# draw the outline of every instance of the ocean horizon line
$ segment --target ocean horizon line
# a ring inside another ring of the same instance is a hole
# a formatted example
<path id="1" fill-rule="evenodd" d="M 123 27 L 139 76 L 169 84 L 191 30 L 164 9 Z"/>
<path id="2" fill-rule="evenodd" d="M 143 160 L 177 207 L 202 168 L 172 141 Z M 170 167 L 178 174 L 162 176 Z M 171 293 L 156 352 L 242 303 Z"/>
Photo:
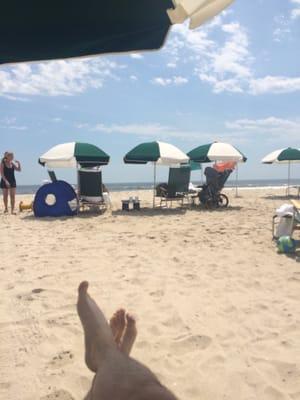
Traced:
<path id="1" fill-rule="evenodd" d="M 287 179 L 242 179 L 238 181 L 237 186 L 241 188 L 278 188 L 287 186 Z M 109 191 L 116 192 L 122 191 L 141 190 L 149 190 L 153 188 L 153 182 L 141 182 L 109 182 L 105 183 Z M 42 184 L 25 184 L 23 185 L 17 185 L 17 194 L 34 194 Z M 236 180 L 229 180 L 225 186 L 225 187 L 230 188 L 236 187 Z M 291 179 L 290 185 L 300 185 L 300 179 Z M 193 181 L 194 184 L 201 184 L 201 181 Z M 75 182 L 70 185 L 76 186 Z"/>

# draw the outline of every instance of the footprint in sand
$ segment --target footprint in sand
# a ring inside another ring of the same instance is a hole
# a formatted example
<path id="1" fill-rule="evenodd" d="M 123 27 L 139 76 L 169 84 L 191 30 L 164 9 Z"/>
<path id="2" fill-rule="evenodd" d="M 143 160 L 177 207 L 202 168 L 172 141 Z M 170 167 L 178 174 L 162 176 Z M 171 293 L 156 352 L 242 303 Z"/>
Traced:
<path id="1" fill-rule="evenodd" d="M 49 361 L 49 366 L 52 368 L 60 368 L 72 362 L 74 357 L 73 353 L 70 351 L 63 351 L 59 353 L 57 354 L 59 355 L 54 356 L 50 362 Z"/>
<path id="2" fill-rule="evenodd" d="M 34 289 L 33 288 L 32 293 L 36 293 L 35 294 L 43 292 L 45 289 L 39 288 L 35 288 L 37 289 Z"/>
<path id="3" fill-rule="evenodd" d="M 171 345 L 172 349 L 173 347 L 174 352 L 184 354 L 184 353 L 188 353 L 199 350 L 204 350 L 209 347 L 209 346 L 213 340 L 209 337 L 204 335 L 191 335 L 193 336 L 182 337 L 176 338 L 174 342 Z"/>
<path id="4" fill-rule="evenodd" d="M 40 398 L 40 400 L 75 400 L 73 396 L 68 392 L 64 390 L 57 390 L 47 395 Z"/>

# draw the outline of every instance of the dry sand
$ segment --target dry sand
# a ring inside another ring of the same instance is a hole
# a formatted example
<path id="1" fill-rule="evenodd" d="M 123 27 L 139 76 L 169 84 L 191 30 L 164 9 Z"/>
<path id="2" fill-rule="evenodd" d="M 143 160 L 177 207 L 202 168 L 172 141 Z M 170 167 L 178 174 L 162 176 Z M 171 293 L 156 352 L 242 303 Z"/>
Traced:
<path id="1" fill-rule="evenodd" d="M 300 399 L 300 268 L 299 259 L 277 254 L 271 238 L 271 218 L 276 207 L 284 202 L 281 198 L 271 197 L 276 192 L 269 190 L 243 190 L 240 198 L 235 198 L 233 191 L 229 192 L 231 205 L 227 210 L 210 212 L 198 209 L 145 210 L 129 213 L 120 212 L 120 200 L 129 194 L 113 193 L 114 210 L 101 215 L 84 214 L 78 217 L 63 219 L 36 219 L 28 212 L 14 216 L 0 214 L 1 282 L 1 300 L 0 399 L 20 400 L 51 399 L 61 400 L 82 399 L 91 382 L 92 376 L 83 362 L 83 335 L 75 307 L 77 286 L 82 279 L 89 280 L 91 293 L 109 317 L 120 305 L 137 315 L 139 334 L 132 355 L 152 369 L 166 385 L 176 393 L 181 400 L 262 400 Z M 151 205 L 151 192 L 138 192 L 144 206 Z"/>

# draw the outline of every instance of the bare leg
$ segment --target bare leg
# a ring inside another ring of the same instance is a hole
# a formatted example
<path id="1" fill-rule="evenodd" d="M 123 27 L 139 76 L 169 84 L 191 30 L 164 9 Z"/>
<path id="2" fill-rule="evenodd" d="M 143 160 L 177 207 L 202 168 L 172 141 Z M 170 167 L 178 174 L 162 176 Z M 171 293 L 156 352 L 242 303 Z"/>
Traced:
<path id="1" fill-rule="evenodd" d="M 14 212 L 15 204 L 15 200 L 16 188 L 11 188 L 9 189 L 10 195 L 11 211 L 12 214 L 16 213 Z"/>
<path id="2" fill-rule="evenodd" d="M 3 196 L 4 208 L 5 208 L 4 212 L 7 213 L 8 211 L 8 193 L 9 189 L 3 189 Z"/>
<path id="3" fill-rule="evenodd" d="M 109 322 L 112 333 L 115 341 L 118 347 L 120 346 L 121 339 L 123 335 L 126 324 L 125 317 L 125 310 L 123 309 L 118 309 L 113 315 Z"/>
<path id="4" fill-rule="evenodd" d="M 129 355 L 131 351 L 137 335 L 136 322 L 133 316 L 129 314 L 126 314 L 126 328 L 120 346 L 120 350 L 124 353 L 128 355 Z"/>
<path id="5" fill-rule="evenodd" d="M 99 365 L 101 361 L 105 356 L 108 350 L 116 347 L 111 330 L 104 315 L 95 302 L 89 295 L 87 292 L 88 286 L 88 282 L 83 282 L 79 285 L 78 294 L 77 310 L 84 330 L 85 342 L 85 360 L 88 368 L 94 372 L 98 370 Z"/>

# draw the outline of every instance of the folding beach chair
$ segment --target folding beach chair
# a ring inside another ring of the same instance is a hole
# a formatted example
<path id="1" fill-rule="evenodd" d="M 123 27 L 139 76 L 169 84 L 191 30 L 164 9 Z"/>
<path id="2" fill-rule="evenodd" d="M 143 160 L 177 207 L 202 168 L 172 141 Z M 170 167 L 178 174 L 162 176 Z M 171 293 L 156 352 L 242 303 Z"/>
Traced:
<path id="1" fill-rule="evenodd" d="M 179 202 L 183 205 L 185 199 L 188 199 L 189 189 L 189 185 L 191 173 L 191 169 L 188 167 L 183 167 L 179 168 L 170 168 L 169 173 L 168 184 L 159 184 L 156 188 L 156 197 L 160 197 L 160 207 L 164 206 L 162 205 L 168 206 L 168 202 L 170 202 L 172 207 L 172 202 L 175 201 Z"/>
<path id="2" fill-rule="evenodd" d="M 80 205 L 83 209 L 86 205 L 90 208 L 95 208 L 102 209 L 106 208 L 106 204 L 104 200 L 103 193 L 102 174 L 99 169 L 86 168 L 78 169 L 78 197 Z"/>

